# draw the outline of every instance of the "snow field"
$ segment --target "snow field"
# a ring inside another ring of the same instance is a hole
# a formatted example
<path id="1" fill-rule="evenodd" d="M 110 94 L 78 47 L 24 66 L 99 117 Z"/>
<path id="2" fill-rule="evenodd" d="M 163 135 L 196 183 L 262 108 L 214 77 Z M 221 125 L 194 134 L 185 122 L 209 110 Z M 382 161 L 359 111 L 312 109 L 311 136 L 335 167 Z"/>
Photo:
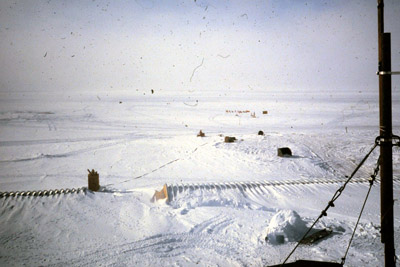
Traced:
<path id="1" fill-rule="evenodd" d="M 0 223 L 0 265 L 22 265 L 79 266 L 118 265 L 151 266 L 162 265 L 185 266 L 259 266 L 281 263 L 295 244 L 295 237 L 320 214 L 340 184 L 303 184 L 258 187 L 241 190 L 202 189 L 182 192 L 170 203 L 150 203 L 151 196 L 165 184 L 194 184 L 302 180 L 342 180 L 349 175 L 372 146 L 377 133 L 377 109 L 375 95 L 367 94 L 343 94 L 258 92 L 247 93 L 183 92 L 156 92 L 153 96 L 146 92 L 116 92 L 112 94 L 74 93 L 70 95 L 44 94 L 28 94 L 24 96 L 2 93 L 0 112 L 1 139 L 0 144 L 0 191 L 16 191 L 86 187 L 88 167 L 99 172 L 103 192 L 60 195 L 47 197 L 21 197 L 0 199 L 1 210 Z M 310 246 L 300 246 L 290 260 L 303 259 L 341 261 L 368 187 L 366 183 L 349 184 L 326 217 L 316 225 L 316 229 L 331 228 L 334 234 Z M 381 266 L 383 261 L 383 247 L 379 239 L 379 183 L 375 183 L 348 257 L 347 266 Z M 280 245 L 264 241 L 269 230 L 285 231 L 279 227 L 294 217 L 300 222 Z M 377 148 L 355 178 L 368 178 L 374 169 L 379 152 Z M 400 205 L 398 199 L 395 203 L 395 241 L 400 244 Z M 277 158 L 277 147 L 289 146 L 295 155 L 290 158 Z M 399 179 L 399 149 L 394 148 L 394 178 Z M 249 110 L 256 113 L 256 119 L 246 113 L 229 113 L 225 110 Z M 223 142 L 225 135 L 235 136 L 239 141 L 229 144 Z M 274 225 L 274 218 L 283 212 L 288 212 L 281 222 Z M 400 184 L 395 182 L 395 200 L 400 195 Z M 207 134 L 203 139 L 195 136 L 201 128 Z M 394 132 L 398 132 L 399 126 L 394 114 Z M 257 136 L 258 130 L 264 130 L 265 136 Z"/>

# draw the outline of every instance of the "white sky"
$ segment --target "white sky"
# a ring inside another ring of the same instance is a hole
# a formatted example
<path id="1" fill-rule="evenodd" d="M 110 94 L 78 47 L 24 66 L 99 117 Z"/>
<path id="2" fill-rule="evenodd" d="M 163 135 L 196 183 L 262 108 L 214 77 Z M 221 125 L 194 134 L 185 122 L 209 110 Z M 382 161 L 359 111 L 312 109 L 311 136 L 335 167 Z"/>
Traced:
<path id="1" fill-rule="evenodd" d="M 311 1 L 292 0 L 256 1 L 207 1 L 203 0 L 171 1 L 106 1 L 50 0 L 42 1 L 0 1 L 0 91 L 11 91 L 120 90 L 231 90 L 342 90 L 377 91 L 378 79 L 375 73 L 377 69 L 377 15 L 376 0 L 348 1 L 341 0 Z M 400 70 L 400 1 L 387 1 L 385 3 L 385 31 L 392 32 L 392 70 Z M 397 91 L 399 79 L 394 76 L 393 87 Z"/>

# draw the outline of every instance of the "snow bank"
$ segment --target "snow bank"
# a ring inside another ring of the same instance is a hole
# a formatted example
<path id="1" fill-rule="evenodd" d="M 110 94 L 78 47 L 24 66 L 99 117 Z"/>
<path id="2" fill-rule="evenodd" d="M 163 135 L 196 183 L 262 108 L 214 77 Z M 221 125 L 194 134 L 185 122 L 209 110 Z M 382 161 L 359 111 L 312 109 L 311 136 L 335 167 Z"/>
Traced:
<path id="1" fill-rule="evenodd" d="M 299 241 L 308 229 L 305 222 L 301 218 L 297 212 L 292 210 L 281 210 L 273 216 L 267 228 L 267 236 L 266 238 L 270 243 L 275 245 L 285 243 L 283 242 Z"/>

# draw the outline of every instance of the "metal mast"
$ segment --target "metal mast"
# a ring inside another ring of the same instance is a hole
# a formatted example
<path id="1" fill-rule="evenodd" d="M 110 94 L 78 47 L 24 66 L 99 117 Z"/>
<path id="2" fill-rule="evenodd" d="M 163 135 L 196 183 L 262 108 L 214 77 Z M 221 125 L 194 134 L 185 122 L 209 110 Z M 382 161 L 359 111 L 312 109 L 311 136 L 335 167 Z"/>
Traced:
<path id="1" fill-rule="evenodd" d="M 379 67 L 378 71 L 379 79 L 380 132 L 380 157 L 381 161 L 380 165 L 381 189 L 381 242 L 384 243 L 385 261 L 385 267 L 394 267 L 396 259 L 394 245 L 394 221 L 393 208 L 394 204 L 393 197 L 393 181 L 392 148 L 392 108 L 391 85 L 391 38 L 390 33 L 384 33 L 384 4 L 383 0 L 378 0 L 378 39 L 379 61 Z"/>

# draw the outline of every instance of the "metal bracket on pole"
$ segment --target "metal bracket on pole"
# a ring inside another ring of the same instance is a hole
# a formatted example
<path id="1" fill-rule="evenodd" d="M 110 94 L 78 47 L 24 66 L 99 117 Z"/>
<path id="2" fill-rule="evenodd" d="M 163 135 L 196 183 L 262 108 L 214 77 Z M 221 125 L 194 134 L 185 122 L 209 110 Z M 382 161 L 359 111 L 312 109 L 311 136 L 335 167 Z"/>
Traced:
<path id="1" fill-rule="evenodd" d="M 395 72 L 391 71 L 379 71 L 375 73 L 378 75 L 400 75 L 400 71 L 393 71 Z"/>
<path id="2" fill-rule="evenodd" d="M 392 143 L 392 146 L 400 146 L 400 137 L 396 135 L 392 135 L 391 137 L 387 138 L 380 136 L 376 137 L 375 142 L 375 144 L 379 146 L 384 143 Z"/>
<path id="3" fill-rule="evenodd" d="M 395 135 L 392 136 L 393 139 L 391 140 L 395 141 L 395 145 L 394 143 L 393 146 L 399 146 L 400 148 L 400 137 Z"/>

